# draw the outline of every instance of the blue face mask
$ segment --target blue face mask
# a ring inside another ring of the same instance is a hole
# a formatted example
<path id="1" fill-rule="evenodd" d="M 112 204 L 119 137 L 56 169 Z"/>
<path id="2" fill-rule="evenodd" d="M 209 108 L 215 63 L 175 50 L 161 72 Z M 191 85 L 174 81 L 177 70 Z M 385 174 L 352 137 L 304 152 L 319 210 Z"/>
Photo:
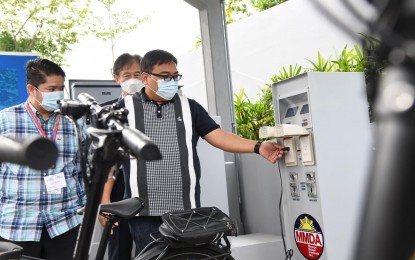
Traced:
<path id="1" fill-rule="evenodd" d="M 59 107 L 58 101 L 62 100 L 64 97 L 64 92 L 62 91 L 47 92 L 43 92 L 39 91 L 42 95 L 43 100 L 42 101 L 40 104 L 44 109 L 50 112 L 52 112 L 60 108 Z"/>
<path id="2" fill-rule="evenodd" d="M 178 90 L 178 81 L 176 81 L 172 79 L 170 81 L 166 81 L 163 79 L 159 79 L 161 80 L 157 80 L 158 86 L 158 90 L 154 93 L 156 94 L 162 98 L 166 100 L 171 100 L 177 92 Z"/>

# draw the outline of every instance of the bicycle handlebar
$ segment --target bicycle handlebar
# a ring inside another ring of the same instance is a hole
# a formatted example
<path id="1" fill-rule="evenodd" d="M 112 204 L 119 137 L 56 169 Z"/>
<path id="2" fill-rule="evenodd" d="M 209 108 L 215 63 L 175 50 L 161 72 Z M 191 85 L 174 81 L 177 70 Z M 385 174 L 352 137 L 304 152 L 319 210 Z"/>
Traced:
<path id="1" fill-rule="evenodd" d="M 101 129 L 116 130 L 121 132 L 121 142 L 130 150 L 132 154 L 145 160 L 156 160 L 161 159 L 161 154 L 157 146 L 145 134 L 134 128 L 129 127 L 127 123 L 126 117 L 129 111 L 125 109 L 111 110 L 106 107 L 101 107 L 93 97 L 87 93 L 80 93 L 78 96 L 78 101 L 65 101 L 60 103 L 61 113 L 65 115 L 71 115 L 76 118 L 88 113 L 92 115 L 92 126 Z"/>
<path id="2" fill-rule="evenodd" d="M 131 150 L 132 154 L 141 158 L 145 160 L 156 160 L 161 159 L 161 154 L 157 146 L 144 134 L 138 130 L 133 128 L 125 127 L 119 122 L 115 120 L 110 120 L 110 124 L 114 124 L 118 128 L 121 130 L 122 140 L 123 144 Z"/>
<path id="3" fill-rule="evenodd" d="M 0 136 L 0 162 L 6 162 L 18 164 L 25 165 L 37 170 L 45 170 L 49 168 L 54 165 L 57 159 L 58 155 L 58 151 L 56 146 L 51 140 L 39 137 L 31 138 L 20 140 L 8 138 L 9 137 Z"/>

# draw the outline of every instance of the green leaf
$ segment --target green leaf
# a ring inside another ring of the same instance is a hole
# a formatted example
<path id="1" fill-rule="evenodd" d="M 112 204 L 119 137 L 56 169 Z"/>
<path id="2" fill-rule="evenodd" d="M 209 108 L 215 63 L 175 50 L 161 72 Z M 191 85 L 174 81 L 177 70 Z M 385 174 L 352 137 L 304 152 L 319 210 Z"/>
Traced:
<path id="1" fill-rule="evenodd" d="M 72 44 L 76 43 L 85 22 L 87 10 L 89 10 L 90 0 L 53 0 L 49 1 L 29 0 L 25 1 L 13 0 L 2 0 L 0 3 L 0 32 L 7 32 L 8 36 L 2 35 L 0 38 L 0 50 L 4 50 L 20 52 L 27 52 L 34 51 L 40 53 L 41 57 L 48 58 L 60 64 L 64 61 L 64 55 L 69 51 Z M 13 39 L 13 49 L 11 49 L 10 40 Z"/>

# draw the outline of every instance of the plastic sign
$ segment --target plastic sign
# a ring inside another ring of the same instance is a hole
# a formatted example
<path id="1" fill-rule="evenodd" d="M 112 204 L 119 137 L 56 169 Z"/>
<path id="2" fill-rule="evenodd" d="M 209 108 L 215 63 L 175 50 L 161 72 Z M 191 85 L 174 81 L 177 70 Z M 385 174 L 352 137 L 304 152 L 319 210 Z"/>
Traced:
<path id="1" fill-rule="evenodd" d="M 294 226 L 294 235 L 296 243 L 298 249 L 305 258 L 309 260 L 316 260 L 320 258 L 323 253 L 324 247 L 324 240 L 323 233 L 320 226 L 316 220 L 310 215 L 306 214 L 301 214 L 296 220 Z"/>

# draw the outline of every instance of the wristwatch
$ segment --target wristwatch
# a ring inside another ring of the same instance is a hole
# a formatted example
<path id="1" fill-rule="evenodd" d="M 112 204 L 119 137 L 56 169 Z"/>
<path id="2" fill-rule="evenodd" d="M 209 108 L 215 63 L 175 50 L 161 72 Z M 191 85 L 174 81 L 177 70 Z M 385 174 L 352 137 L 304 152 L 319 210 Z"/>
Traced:
<path id="1" fill-rule="evenodd" d="M 259 154 L 259 150 L 262 143 L 263 142 L 259 141 L 255 144 L 254 149 L 254 153 Z"/>

